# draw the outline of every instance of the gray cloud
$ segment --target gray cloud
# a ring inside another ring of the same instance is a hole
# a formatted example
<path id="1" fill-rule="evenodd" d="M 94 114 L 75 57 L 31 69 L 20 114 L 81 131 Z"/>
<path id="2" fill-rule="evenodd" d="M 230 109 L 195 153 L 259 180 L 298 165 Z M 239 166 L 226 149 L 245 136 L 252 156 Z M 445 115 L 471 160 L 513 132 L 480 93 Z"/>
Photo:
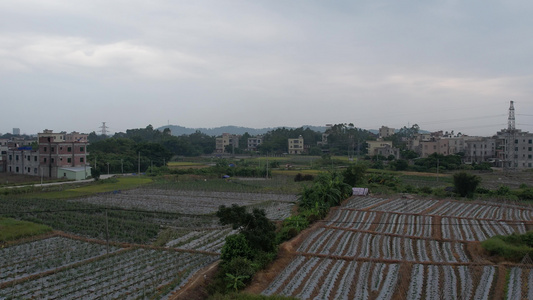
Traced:
<path id="1" fill-rule="evenodd" d="M 169 123 L 192 127 L 211 127 L 231 124 L 254 127 L 317 125 L 328 123 L 352 122 L 359 127 L 374 128 L 384 125 L 399 127 L 417 123 L 430 130 L 441 129 L 488 135 L 505 126 L 509 99 L 517 102 L 517 123 L 530 124 L 533 107 L 528 103 L 531 92 L 532 67 L 529 59 L 533 46 L 528 34 L 533 22 L 529 16 L 533 7 L 529 2 L 463 1 L 419 2 L 411 1 L 339 1 L 334 3 L 315 1 L 193 1 L 184 3 L 171 1 L 8 1 L 0 2 L 0 96 L 10 111 L 24 112 L 24 120 L 15 114 L 0 119 L 0 132 L 10 131 L 13 126 L 31 134 L 43 129 L 93 131 L 105 120 L 116 131 L 145 126 L 150 123 L 157 126 Z M 532 126 L 524 125 L 523 130 L 533 130 Z"/>

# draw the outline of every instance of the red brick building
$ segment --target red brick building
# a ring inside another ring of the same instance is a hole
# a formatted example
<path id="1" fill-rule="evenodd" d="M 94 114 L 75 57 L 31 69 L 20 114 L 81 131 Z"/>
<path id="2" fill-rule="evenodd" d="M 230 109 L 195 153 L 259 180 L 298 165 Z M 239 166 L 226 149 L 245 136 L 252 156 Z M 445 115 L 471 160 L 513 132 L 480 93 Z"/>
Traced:
<path id="1" fill-rule="evenodd" d="M 88 145 L 87 134 L 81 134 L 77 132 L 68 133 L 64 132 L 58 133 L 54 133 L 50 130 L 46 130 L 42 133 L 39 133 L 38 137 L 40 166 L 44 171 L 43 176 L 52 178 L 63 177 L 59 174 L 60 169 L 86 167 L 88 153 L 87 148 Z"/>

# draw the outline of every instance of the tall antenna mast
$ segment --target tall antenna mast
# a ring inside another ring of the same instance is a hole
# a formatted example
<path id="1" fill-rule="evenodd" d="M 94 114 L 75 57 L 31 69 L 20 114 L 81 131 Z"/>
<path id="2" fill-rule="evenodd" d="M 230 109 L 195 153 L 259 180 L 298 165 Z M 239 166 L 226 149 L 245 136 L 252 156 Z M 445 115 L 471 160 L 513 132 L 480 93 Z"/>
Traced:
<path id="1" fill-rule="evenodd" d="M 515 116 L 514 105 L 514 101 L 510 101 L 509 115 L 508 120 L 508 130 L 511 132 L 515 130 Z"/>
<path id="2" fill-rule="evenodd" d="M 108 131 L 108 127 L 106 126 L 106 122 L 102 122 L 102 126 L 98 127 L 102 129 L 100 130 L 101 134 L 107 136 Z"/>
<path id="3" fill-rule="evenodd" d="M 507 133 L 508 137 L 507 140 L 506 159 L 509 163 L 508 167 L 512 170 L 517 167 L 518 159 L 516 155 L 515 148 L 516 147 L 515 143 L 516 137 L 515 114 L 514 105 L 514 101 L 510 101 L 509 113 L 508 120 L 508 128 Z"/>

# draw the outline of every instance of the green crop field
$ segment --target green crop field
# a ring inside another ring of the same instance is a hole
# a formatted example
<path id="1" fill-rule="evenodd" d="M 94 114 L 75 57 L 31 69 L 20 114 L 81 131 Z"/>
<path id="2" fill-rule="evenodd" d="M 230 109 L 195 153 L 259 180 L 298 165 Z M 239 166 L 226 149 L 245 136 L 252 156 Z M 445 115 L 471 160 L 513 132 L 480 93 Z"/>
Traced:
<path id="1" fill-rule="evenodd" d="M 5 242 L 25 237 L 42 234 L 53 230 L 48 226 L 25 221 L 16 220 L 11 218 L 0 218 L 0 242 Z"/>

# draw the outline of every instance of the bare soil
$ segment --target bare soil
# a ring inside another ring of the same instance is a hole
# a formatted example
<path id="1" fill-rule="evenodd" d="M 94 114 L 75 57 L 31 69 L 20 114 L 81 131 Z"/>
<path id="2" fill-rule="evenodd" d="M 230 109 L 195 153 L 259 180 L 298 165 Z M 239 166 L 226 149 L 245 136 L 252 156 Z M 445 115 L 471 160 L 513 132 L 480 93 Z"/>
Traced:
<path id="1" fill-rule="evenodd" d="M 14 185 L 27 183 L 38 182 L 40 183 L 40 177 L 36 176 L 25 175 L 6 173 L 0 173 L 0 186 L 5 185 Z"/>

